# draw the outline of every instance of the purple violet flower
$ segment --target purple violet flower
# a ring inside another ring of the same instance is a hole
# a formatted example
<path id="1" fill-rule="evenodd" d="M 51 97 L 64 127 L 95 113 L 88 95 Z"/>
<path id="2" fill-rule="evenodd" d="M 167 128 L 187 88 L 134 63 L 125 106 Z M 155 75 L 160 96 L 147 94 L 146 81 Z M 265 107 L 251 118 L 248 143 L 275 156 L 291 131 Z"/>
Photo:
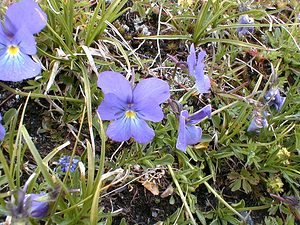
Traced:
<path id="1" fill-rule="evenodd" d="M 280 111 L 285 102 L 286 98 L 281 96 L 280 93 L 279 89 L 275 88 L 271 88 L 266 94 L 264 98 L 265 98 L 266 101 L 268 101 L 269 107 L 274 106 L 277 111 Z"/>
<path id="2" fill-rule="evenodd" d="M 266 118 L 267 114 L 267 112 L 262 112 L 255 111 L 254 114 L 254 116 L 247 130 L 247 132 L 254 132 L 259 133 L 260 129 L 268 127 L 268 122 Z"/>
<path id="3" fill-rule="evenodd" d="M 17 199 L 15 199 L 15 196 L 12 196 L 11 201 L 7 203 L 7 205 L 8 213 L 11 218 L 11 224 L 27 224 L 28 219 L 29 217 L 37 219 L 40 219 L 47 216 L 50 206 L 50 198 L 49 194 L 42 192 L 39 194 L 26 194 L 27 189 L 29 184 L 35 175 L 33 173 L 25 184 L 23 189 L 19 189 L 17 193 Z"/>
<path id="4" fill-rule="evenodd" d="M 190 47 L 190 53 L 187 58 L 187 61 L 189 72 L 190 75 L 195 77 L 196 88 L 200 94 L 205 93 L 209 93 L 209 92 L 211 85 L 210 80 L 208 76 L 204 74 L 204 69 L 205 65 L 204 62 L 203 62 L 206 55 L 206 51 L 202 51 L 198 54 L 198 58 L 197 59 L 194 45 L 193 43 Z"/>
<path id="5" fill-rule="evenodd" d="M 32 60 L 31 56 L 36 54 L 36 43 L 33 34 L 40 32 L 46 25 L 47 17 L 37 3 L 32 0 L 23 0 L 9 6 L 6 12 L 4 26 L 0 22 L 0 80 L 5 81 L 22 81 L 20 80 L 31 78 L 37 75 L 41 72 L 41 64 Z"/>
<path id="6" fill-rule="evenodd" d="M 206 117 L 211 117 L 211 105 L 208 105 L 191 115 L 189 115 L 187 110 L 185 110 L 181 111 L 179 118 L 179 128 L 177 141 L 176 146 L 176 148 L 186 153 L 186 149 L 188 145 L 192 145 L 200 142 L 201 141 L 202 133 L 202 129 L 199 127 L 194 125 L 196 124 Z"/>
<path id="7" fill-rule="evenodd" d="M 62 172 L 65 173 L 68 171 L 69 167 L 70 167 L 70 172 L 74 172 L 77 167 L 78 163 L 79 163 L 79 159 L 73 158 L 71 163 L 70 162 L 71 157 L 69 156 L 64 156 L 60 157 L 60 158 L 58 162 L 61 167 Z M 71 166 L 69 165 L 71 164 Z"/>
<path id="8" fill-rule="evenodd" d="M 43 218 L 48 214 L 49 206 L 49 202 L 47 201 L 48 197 L 49 196 L 45 193 L 43 192 L 39 194 L 26 194 L 24 200 L 25 204 L 28 209 L 28 212 L 30 217 L 39 219 Z"/>
<path id="9" fill-rule="evenodd" d="M 150 78 L 142 80 L 133 88 L 128 81 L 120 73 L 109 71 L 105 71 L 100 74 L 98 80 L 98 85 L 102 90 L 104 94 L 104 99 L 98 108 L 98 112 L 102 120 L 112 120 L 106 132 L 107 136 L 113 140 L 119 142 L 126 141 L 133 137 L 138 143 L 145 144 L 151 141 L 155 135 L 153 129 L 149 127 L 145 121 L 146 120 L 157 122 L 161 121 L 164 116 L 163 112 L 159 105 L 167 100 L 170 96 L 170 92 L 168 83 L 157 78 Z"/>
<path id="10" fill-rule="evenodd" d="M 254 27 L 239 27 L 237 28 L 238 36 L 240 37 L 248 34 L 254 32 Z M 239 24 L 254 24 L 254 20 L 253 18 L 248 16 L 249 15 L 242 15 L 239 20 Z"/>
<path id="11" fill-rule="evenodd" d="M 1 123 L 2 119 L 2 115 L 0 113 L 0 141 L 4 140 L 4 139 L 6 132 L 4 127 Z"/>

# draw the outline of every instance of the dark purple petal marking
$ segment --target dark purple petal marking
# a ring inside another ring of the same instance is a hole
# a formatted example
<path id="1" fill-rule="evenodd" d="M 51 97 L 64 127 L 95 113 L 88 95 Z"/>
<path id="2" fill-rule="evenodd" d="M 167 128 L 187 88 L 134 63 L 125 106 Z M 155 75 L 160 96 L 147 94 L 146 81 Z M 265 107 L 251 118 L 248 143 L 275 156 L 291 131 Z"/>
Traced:
<path id="1" fill-rule="evenodd" d="M 110 93 L 105 95 L 104 100 L 103 100 L 98 108 L 98 112 L 102 120 L 112 120 L 120 118 L 123 116 L 125 111 L 127 107 L 127 104 L 120 99 L 114 94 Z"/>

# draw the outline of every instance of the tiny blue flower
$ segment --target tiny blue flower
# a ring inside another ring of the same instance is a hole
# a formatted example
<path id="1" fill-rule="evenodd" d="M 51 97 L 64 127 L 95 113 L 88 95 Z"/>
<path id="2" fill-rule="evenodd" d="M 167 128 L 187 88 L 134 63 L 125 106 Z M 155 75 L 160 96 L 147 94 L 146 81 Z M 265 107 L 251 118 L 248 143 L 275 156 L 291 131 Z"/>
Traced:
<path id="1" fill-rule="evenodd" d="M 0 113 L 0 140 L 1 142 L 4 138 L 6 133 L 4 126 L 1 124 L 2 119 L 2 115 Z"/>
<path id="2" fill-rule="evenodd" d="M 186 152 L 187 145 L 191 145 L 199 143 L 201 141 L 202 133 L 202 129 L 198 126 L 194 125 L 196 124 L 206 117 L 211 117 L 211 105 L 208 105 L 191 115 L 189 115 L 187 110 L 185 110 L 181 111 L 179 118 L 179 128 L 177 142 L 176 144 L 176 148 L 184 152 Z"/>
<path id="3" fill-rule="evenodd" d="M 196 88 L 200 94 L 205 93 L 209 93 L 211 85 L 209 77 L 204 73 L 205 64 L 203 62 L 206 55 L 206 51 L 202 51 L 198 54 L 198 58 L 196 57 L 196 53 L 195 48 L 193 43 L 190 47 L 190 53 L 187 58 L 187 63 L 189 71 L 189 75 L 195 77 Z"/>
<path id="4" fill-rule="evenodd" d="M 276 88 L 271 88 L 266 94 L 264 98 L 272 108 L 272 105 L 278 111 L 280 111 L 285 102 L 286 98 L 287 97 L 283 97 L 280 95 L 280 91 Z"/>
<path id="5" fill-rule="evenodd" d="M 60 157 L 60 158 L 58 162 L 61 167 L 62 172 L 65 173 L 68 171 L 69 167 L 70 167 L 70 172 L 74 172 L 77 167 L 78 163 L 79 163 L 79 159 L 73 158 L 71 163 L 70 162 L 71 157 L 69 156 L 64 156 Z M 71 164 L 71 166 L 69 165 Z"/>
<path id="6" fill-rule="evenodd" d="M 237 28 L 238 36 L 240 37 L 248 34 L 254 32 L 254 27 L 239 27 Z M 253 18 L 248 16 L 249 15 L 242 15 L 239 20 L 239 24 L 254 24 L 254 20 Z"/>

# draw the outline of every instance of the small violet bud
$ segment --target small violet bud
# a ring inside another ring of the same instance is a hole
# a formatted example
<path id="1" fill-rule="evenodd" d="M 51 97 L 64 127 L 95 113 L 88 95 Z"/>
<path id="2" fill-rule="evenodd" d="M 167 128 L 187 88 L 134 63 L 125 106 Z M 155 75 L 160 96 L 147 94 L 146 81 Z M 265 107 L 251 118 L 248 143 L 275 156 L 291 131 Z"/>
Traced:
<path id="1" fill-rule="evenodd" d="M 281 96 L 280 93 L 279 89 L 275 88 L 271 88 L 266 94 L 264 98 L 268 103 L 270 107 L 274 106 L 277 111 L 280 111 L 285 102 L 286 98 Z"/>
<path id="2" fill-rule="evenodd" d="M 43 218 L 47 215 L 49 208 L 49 202 L 47 201 L 48 197 L 48 195 L 44 193 L 39 193 L 41 194 L 26 194 L 25 197 L 25 205 L 28 206 L 28 212 L 30 217 L 39 219 Z"/>
<path id="3" fill-rule="evenodd" d="M 70 165 L 70 161 L 71 157 L 69 156 L 62 156 L 59 160 L 58 162 L 61 167 L 62 172 L 65 173 L 68 171 L 69 167 L 70 167 L 70 172 L 74 172 L 77 167 L 79 160 L 75 158 L 72 159 L 71 165 Z"/>
<path id="4" fill-rule="evenodd" d="M 240 37 L 248 34 L 254 32 L 254 27 L 239 27 L 237 28 L 238 36 Z M 254 24 L 254 20 L 253 18 L 248 16 L 249 15 L 242 15 L 239 20 L 239 24 Z"/>
<path id="5" fill-rule="evenodd" d="M 255 132 L 259 133 L 260 129 L 268 127 L 268 122 L 266 118 L 267 114 L 266 112 L 261 113 L 257 111 L 255 113 L 254 111 L 254 116 L 247 130 L 247 132 Z"/>
<path id="6" fill-rule="evenodd" d="M 11 202 L 7 203 L 8 214 L 11 219 L 12 223 L 10 224 L 27 224 L 28 218 L 32 218 L 39 219 L 46 217 L 48 213 L 50 207 L 48 194 L 47 194 L 43 192 L 39 194 L 26 194 L 27 185 L 25 185 L 25 187 L 17 192 L 17 200 L 16 200 L 13 195 Z"/>

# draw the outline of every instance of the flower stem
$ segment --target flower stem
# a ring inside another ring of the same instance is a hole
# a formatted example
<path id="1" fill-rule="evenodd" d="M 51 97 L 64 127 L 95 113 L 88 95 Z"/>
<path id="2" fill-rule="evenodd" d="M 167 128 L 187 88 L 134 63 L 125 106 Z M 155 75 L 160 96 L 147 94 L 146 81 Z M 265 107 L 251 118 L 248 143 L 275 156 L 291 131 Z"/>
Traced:
<path id="1" fill-rule="evenodd" d="M 235 209 L 224 200 L 206 181 L 204 182 L 203 182 L 209 191 L 214 194 L 217 199 L 221 202 L 230 210 L 235 214 L 241 219 L 244 221 L 245 221 L 245 218 Z"/>
<path id="2" fill-rule="evenodd" d="M 192 214 L 192 212 L 191 212 L 185 197 L 179 183 L 178 182 L 178 181 L 175 176 L 174 172 L 171 166 L 169 165 L 168 164 L 168 168 L 170 172 L 170 173 L 175 184 L 179 193 L 181 199 L 187 211 L 189 216 L 192 221 L 192 224 L 195 225 L 197 224 Z"/>
<path id="3" fill-rule="evenodd" d="M 71 102 L 84 103 L 84 100 L 67 97 L 61 96 L 48 95 L 33 93 L 21 92 L 23 91 L 16 90 L 1 82 L 0 83 L 0 87 L 2 87 L 6 90 L 13 93 L 13 94 L 22 96 L 27 97 L 30 95 L 31 97 L 36 98 L 40 98 L 56 100 L 67 101 Z"/>

